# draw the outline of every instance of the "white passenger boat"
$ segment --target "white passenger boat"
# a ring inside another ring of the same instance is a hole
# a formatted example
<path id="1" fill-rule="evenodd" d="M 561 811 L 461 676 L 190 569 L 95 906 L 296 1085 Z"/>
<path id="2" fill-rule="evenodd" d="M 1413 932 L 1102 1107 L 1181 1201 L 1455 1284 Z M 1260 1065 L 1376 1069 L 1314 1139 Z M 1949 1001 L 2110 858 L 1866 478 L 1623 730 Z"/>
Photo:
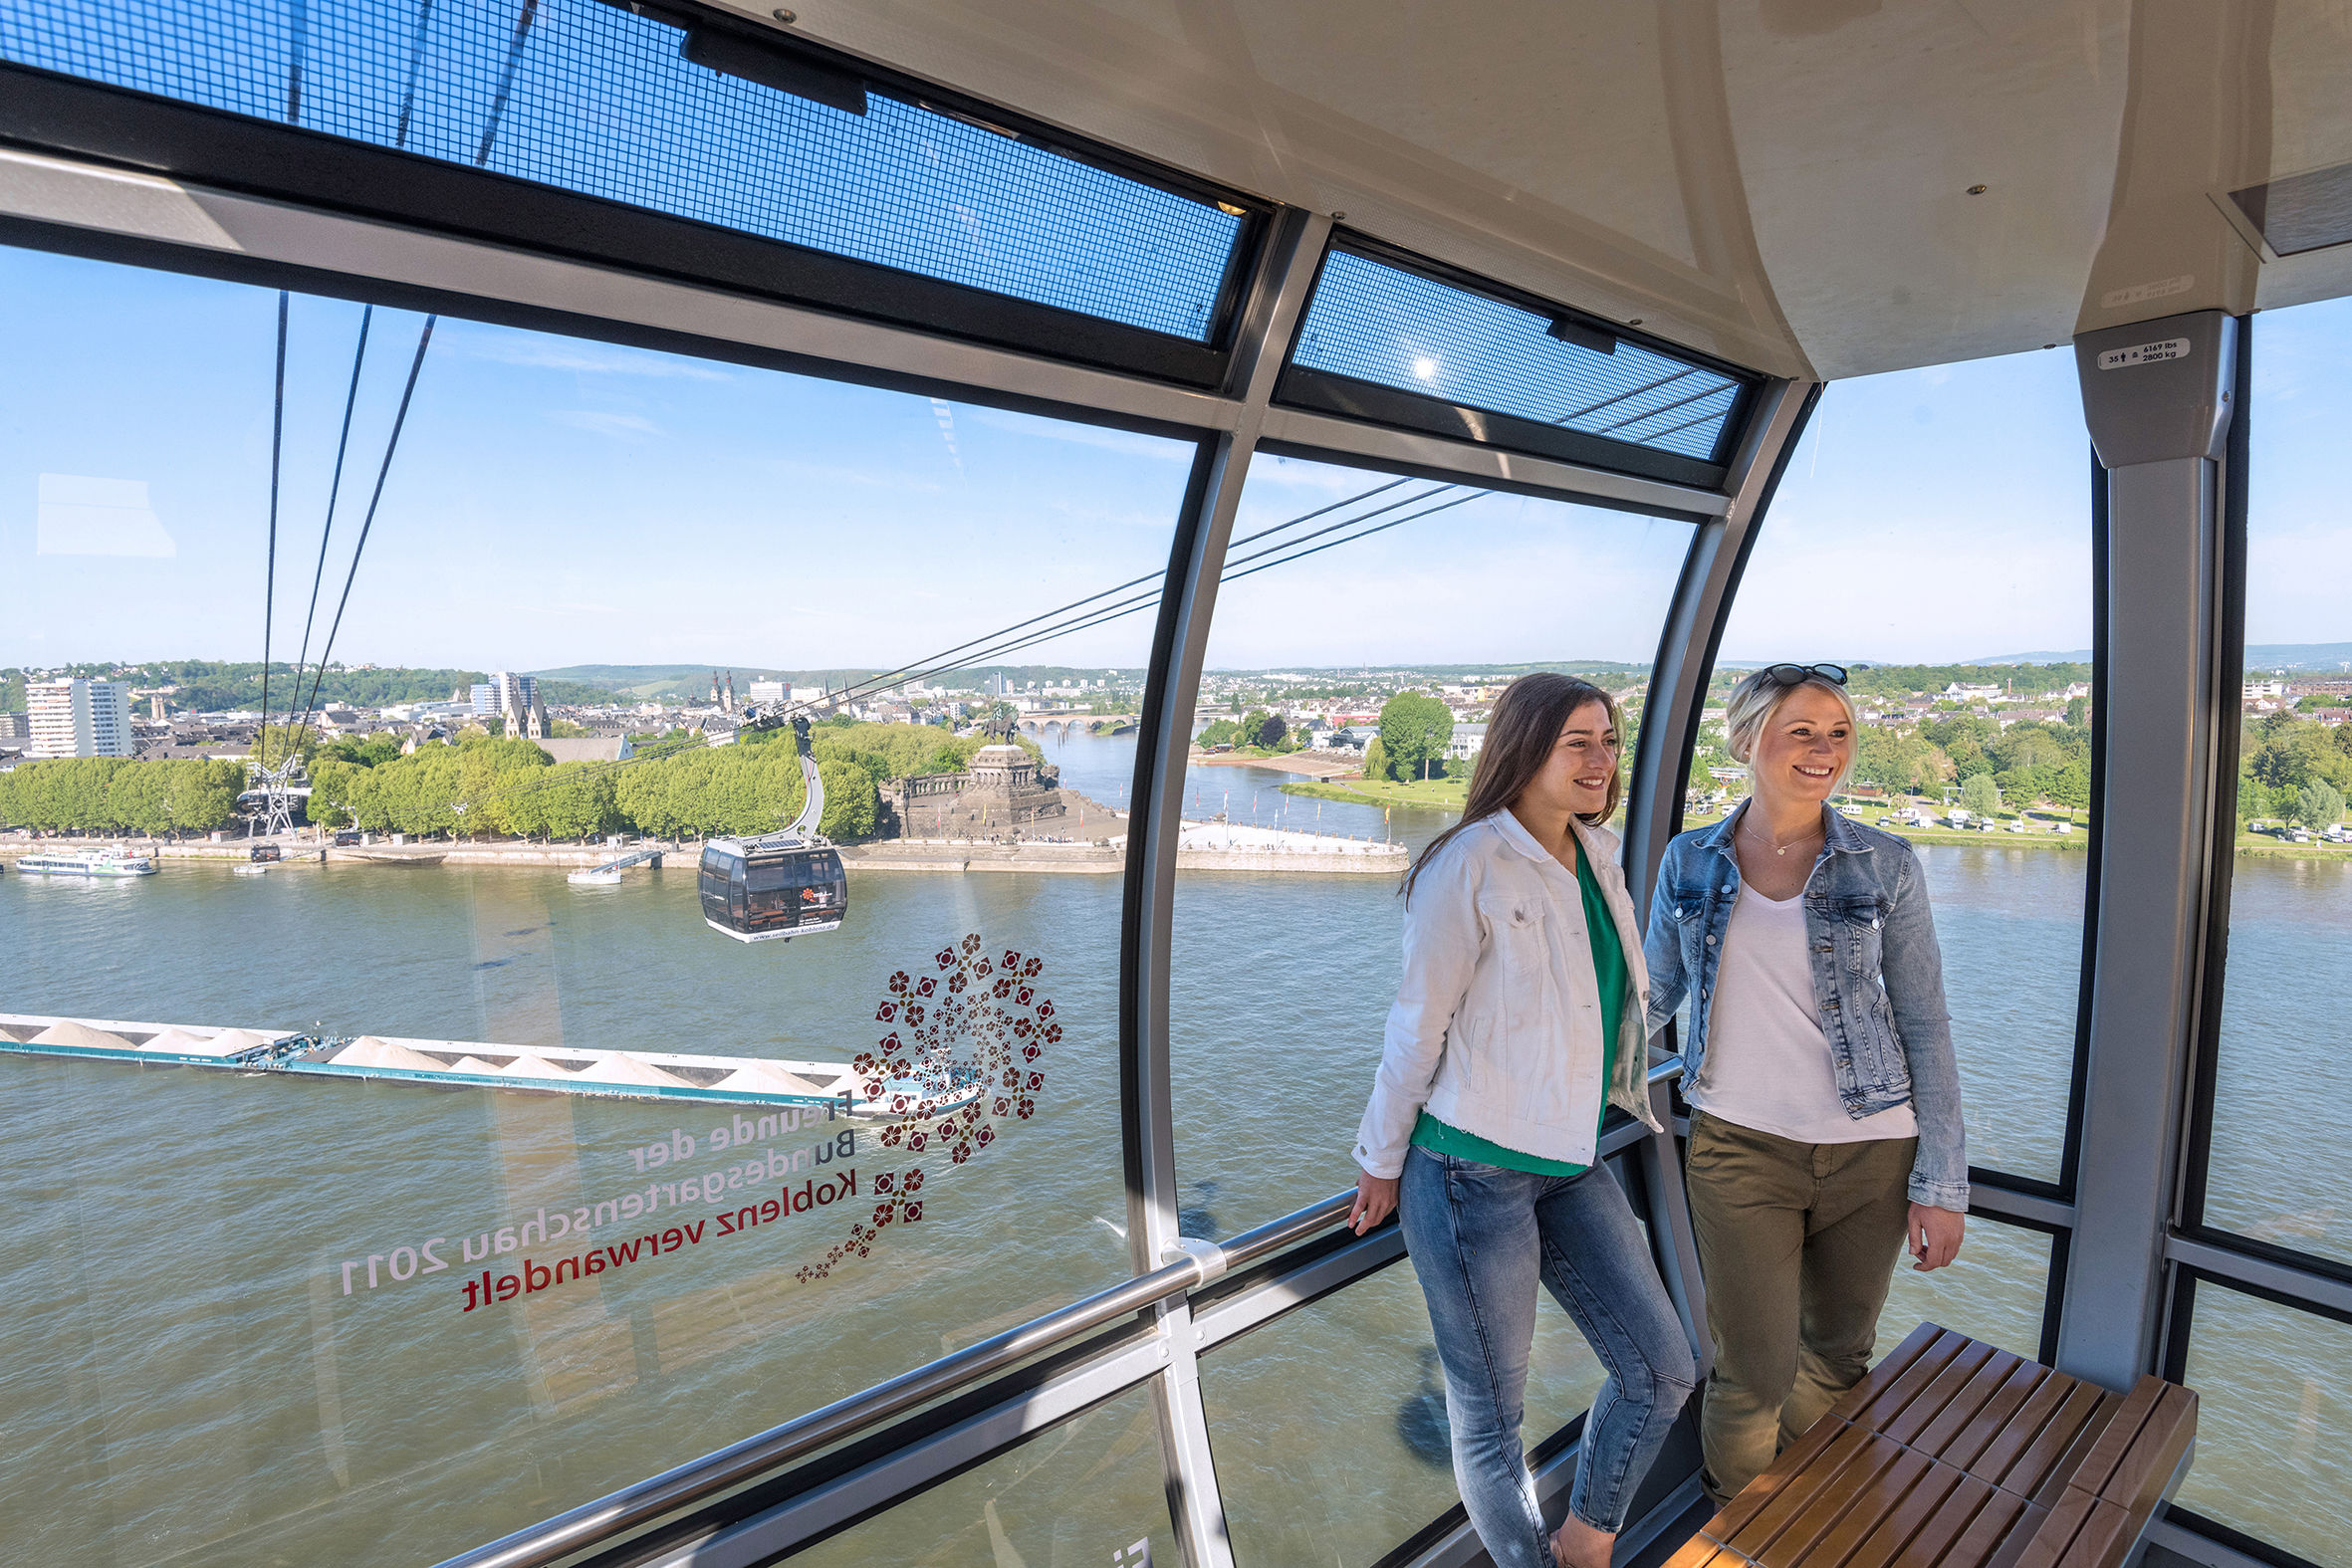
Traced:
<path id="1" fill-rule="evenodd" d="M 17 868 L 21 874 L 79 876 L 97 878 L 125 878 L 155 874 L 156 868 L 150 857 L 125 855 L 109 850 L 94 852 L 28 853 L 17 860 Z"/>
<path id="2" fill-rule="evenodd" d="M 619 870 L 604 866 L 575 869 L 567 875 L 568 884 L 578 886 L 617 886 L 623 881 L 622 874 Z"/>

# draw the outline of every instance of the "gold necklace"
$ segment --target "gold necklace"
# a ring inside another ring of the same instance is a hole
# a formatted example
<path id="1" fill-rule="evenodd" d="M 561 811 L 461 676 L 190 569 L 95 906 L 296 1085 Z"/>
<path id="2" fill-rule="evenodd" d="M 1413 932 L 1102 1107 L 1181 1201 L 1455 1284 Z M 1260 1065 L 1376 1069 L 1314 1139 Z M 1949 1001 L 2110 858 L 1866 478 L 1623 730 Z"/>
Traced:
<path id="1" fill-rule="evenodd" d="M 1742 827 L 1754 840 L 1773 848 L 1776 855 L 1784 857 L 1788 849 L 1810 841 L 1816 834 L 1808 833 L 1784 845 L 1778 844 L 1765 835 L 1759 833 L 1747 823 L 1743 822 Z"/>

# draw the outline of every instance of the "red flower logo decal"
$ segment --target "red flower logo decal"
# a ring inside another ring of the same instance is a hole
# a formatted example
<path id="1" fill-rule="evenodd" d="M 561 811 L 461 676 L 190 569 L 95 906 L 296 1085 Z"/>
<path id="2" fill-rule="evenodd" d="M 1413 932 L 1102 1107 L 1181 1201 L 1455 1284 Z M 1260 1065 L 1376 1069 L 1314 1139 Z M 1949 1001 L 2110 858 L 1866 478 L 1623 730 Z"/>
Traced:
<path id="1" fill-rule="evenodd" d="M 973 933 L 934 954 L 930 974 L 892 973 L 874 1012 L 876 1023 L 899 1025 L 851 1063 L 869 1101 L 888 1091 L 887 1122 L 877 1130 L 881 1146 L 923 1156 L 935 1143 L 954 1165 L 968 1164 L 998 1143 L 1004 1118 L 1033 1119 L 1046 1075 L 1038 1063 L 1045 1046 L 1058 1042 L 1062 1029 L 1050 1021 L 1055 1008 L 1032 983 L 1044 972 L 1043 960 L 1008 947 L 992 958 L 982 953 L 981 937 Z M 869 1221 L 853 1224 L 844 1239 L 796 1273 L 803 1283 L 823 1278 L 848 1259 L 867 1257 L 882 1226 L 921 1221 L 924 1168 L 918 1165 L 875 1175 L 870 1190 L 877 1201 Z"/>

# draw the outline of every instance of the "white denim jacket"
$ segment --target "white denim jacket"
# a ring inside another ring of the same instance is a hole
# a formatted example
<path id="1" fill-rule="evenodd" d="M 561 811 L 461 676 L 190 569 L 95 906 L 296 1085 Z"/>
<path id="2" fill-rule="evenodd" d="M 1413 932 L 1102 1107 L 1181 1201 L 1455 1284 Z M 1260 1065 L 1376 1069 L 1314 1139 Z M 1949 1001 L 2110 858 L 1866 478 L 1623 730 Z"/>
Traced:
<path id="1" fill-rule="evenodd" d="M 1466 827 L 1423 867 L 1408 902 L 1403 930 L 1403 974 L 1386 1025 L 1383 1055 L 1352 1155 L 1363 1170 L 1379 1178 L 1399 1175 L 1421 1109 L 1456 1128 L 1535 1158 L 1589 1165 L 1594 1160 L 1606 1029 L 1614 1027 L 1618 1061 L 1606 1098 L 1657 1131 L 1646 1088 L 1647 975 L 1615 834 L 1574 823 L 1614 921 L 1628 967 L 1628 995 L 1620 1018 L 1603 1020 L 1579 883 L 1507 809 Z"/>

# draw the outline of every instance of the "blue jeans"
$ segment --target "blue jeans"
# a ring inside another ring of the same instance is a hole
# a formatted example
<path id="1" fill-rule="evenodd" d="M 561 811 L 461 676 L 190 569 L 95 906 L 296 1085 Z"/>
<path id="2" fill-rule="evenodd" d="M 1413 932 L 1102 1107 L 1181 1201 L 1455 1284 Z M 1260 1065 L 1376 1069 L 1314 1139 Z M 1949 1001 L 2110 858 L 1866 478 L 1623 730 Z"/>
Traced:
<path id="1" fill-rule="evenodd" d="M 1692 1351 L 1623 1192 L 1604 1168 L 1575 1177 L 1541 1176 L 1493 1167 L 1414 1146 L 1408 1153 L 1399 1188 L 1400 1224 L 1428 1303 L 1446 1381 L 1455 1473 L 1469 1519 L 1498 1568 L 1554 1568 L 1524 1455 L 1521 1430 L 1539 1279 L 1576 1323 L 1608 1374 L 1585 1420 L 1569 1509 L 1589 1526 L 1614 1533 L 1697 1378 Z"/>

